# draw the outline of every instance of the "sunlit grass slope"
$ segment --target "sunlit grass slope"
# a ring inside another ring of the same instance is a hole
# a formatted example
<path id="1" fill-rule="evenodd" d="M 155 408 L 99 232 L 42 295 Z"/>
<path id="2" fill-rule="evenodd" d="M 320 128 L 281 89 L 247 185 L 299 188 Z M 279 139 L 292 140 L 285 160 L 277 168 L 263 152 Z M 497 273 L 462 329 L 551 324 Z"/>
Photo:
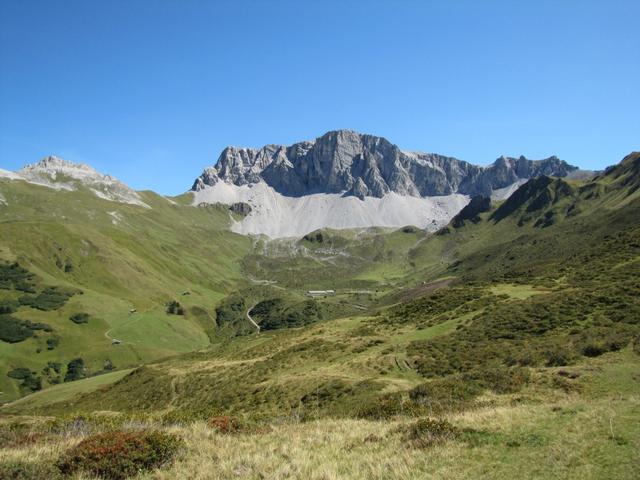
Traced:
<path id="1" fill-rule="evenodd" d="M 250 247 L 250 239 L 226 231 L 230 214 L 222 207 L 194 207 L 183 205 L 188 199 L 178 198 L 171 200 L 149 192 L 142 192 L 141 196 L 151 209 L 101 200 L 88 191 L 59 191 L 22 182 L 1 180 L 0 189 L 7 204 L 0 206 L 0 261 L 17 262 L 36 275 L 39 287 L 52 286 L 73 287 L 83 293 L 74 296 L 60 309 L 45 311 L 22 307 L 14 314 L 17 318 L 49 324 L 54 330 L 51 334 L 42 333 L 19 343 L 0 342 L 0 401 L 7 401 L 21 394 L 18 383 L 7 377 L 7 370 L 18 367 L 26 367 L 39 374 L 49 361 L 65 364 L 75 358 L 83 358 L 89 374 L 100 371 L 108 360 L 117 368 L 136 366 L 150 360 L 199 349 L 208 345 L 215 328 L 215 306 L 236 284 L 243 282 L 239 262 Z M 185 308 L 185 315 L 166 315 L 165 303 L 178 300 Z M 69 320 L 70 316 L 80 312 L 88 313 L 91 319 L 85 324 L 76 324 Z M 17 299 L 20 293 L 0 289 L 0 299 Z M 60 340 L 55 348 L 47 350 L 46 340 L 53 337 Z M 112 339 L 120 340 L 122 344 L 112 346 Z"/>

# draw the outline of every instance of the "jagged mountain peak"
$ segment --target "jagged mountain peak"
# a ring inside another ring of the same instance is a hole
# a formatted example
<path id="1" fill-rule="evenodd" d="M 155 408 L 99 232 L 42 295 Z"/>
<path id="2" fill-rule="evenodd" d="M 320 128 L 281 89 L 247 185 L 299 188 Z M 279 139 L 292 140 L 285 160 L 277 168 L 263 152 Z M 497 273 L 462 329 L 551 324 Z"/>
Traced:
<path id="1" fill-rule="evenodd" d="M 516 158 L 503 155 L 495 160 L 492 165 L 487 168 L 498 168 L 506 166 L 514 169 L 519 176 L 525 178 L 537 175 L 529 175 L 533 170 L 540 175 L 544 175 L 564 177 L 573 172 L 578 170 L 578 167 L 569 164 L 555 155 L 550 156 L 546 158 L 538 160 L 527 159 L 523 154 Z"/>
<path id="2" fill-rule="evenodd" d="M 193 185 L 192 190 L 197 191 L 214 185 L 221 180 L 238 186 L 265 182 L 280 194 L 294 197 L 317 193 L 339 193 L 348 196 L 381 198 L 391 192 L 418 197 L 449 195 L 455 193 L 490 196 L 493 190 L 506 187 L 519 180 L 541 175 L 563 176 L 578 169 L 555 156 L 540 160 L 530 160 L 523 156 L 518 158 L 501 156 L 490 166 L 482 167 L 451 157 L 430 153 L 404 151 L 383 137 L 359 133 L 353 130 L 343 129 L 330 131 L 312 141 L 299 142 L 289 146 L 269 144 L 261 148 L 228 147 L 223 150 L 214 167 L 208 167 Z"/>

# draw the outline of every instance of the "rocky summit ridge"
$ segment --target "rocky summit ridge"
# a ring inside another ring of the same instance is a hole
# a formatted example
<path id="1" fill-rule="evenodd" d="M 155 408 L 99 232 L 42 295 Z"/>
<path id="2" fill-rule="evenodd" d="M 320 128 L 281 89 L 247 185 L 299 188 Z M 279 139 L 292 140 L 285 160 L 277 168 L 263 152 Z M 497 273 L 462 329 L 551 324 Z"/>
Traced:
<path id="1" fill-rule="evenodd" d="M 71 191 L 76 190 L 80 187 L 86 188 L 102 199 L 146 207 L 149 206 L 141 200 L 140 195 L 127 185 L 112 176 L 103 174 L 86 164 L 72 162 L 50 154 L 36 163 L 27 165 L 15 173 L 4 170 L 0 171 L 0 177 L 8 178 L 14 180 L 23 180 L 30 183 L 55 189 Z"/>
<path id="2" fill-rule="evenodd" d="M 504 188 L 520 180 L 543 175 L 564 177 L 579 169 L 554 156 L 540 160 L 531 160 L 521 156 L 517 158 L 501 156 L 489 166 L 480 166 L 451 157 L 430 153 L 404 151 L 384 138 L 348 130 L 331 131 L 312 141 L 299 142 L 289 146 L 279 145 L 267 145 L 261 148 L 226 147 L 214 166 L 205 169 L 192 186 L 192 191 L 198 191 L 222 181 L 238 186 L 254 184 L 263 181 L 282 195 L 296 197 L 318 193 L 340 193 L 346 196 L 381 198 L 391 192 L 406 196 L 421 197 L 442 196 L 456 193 L 470 196 L 481 195 L 489 196 L 493 190 Z"/>

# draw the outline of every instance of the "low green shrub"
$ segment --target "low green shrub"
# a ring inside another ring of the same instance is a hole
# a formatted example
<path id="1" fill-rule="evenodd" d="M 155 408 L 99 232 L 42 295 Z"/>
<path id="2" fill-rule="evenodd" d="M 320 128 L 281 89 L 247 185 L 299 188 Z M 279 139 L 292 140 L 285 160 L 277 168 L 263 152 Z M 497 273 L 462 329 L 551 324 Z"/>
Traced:
<path id="1" fill-rule="evenodd" d="M 480 386 L 491 390 L 497 393 L 515 393 L 521 390 L 530 380 L 530 373 L 528 369 L 521 367 L 506 367 L 499 365 L 491 365 L 471 370 L 462 376 L 463 380 L 476 382 Z"/>
<path id="2" fill-rule="evenodd" d="M 426 415 L 435 415 L 447 412 L 460 411 L 473 407 L 475 399 L 486 387 L 479 380 L 460 376 L 450 376 L 443 378 L 438 378 L 419 385 L 410 390 L 407 395 L 399 392 L 390 393 L 370 398 L 359 405 L 356 411 L 356 416 L 360 418 L 375 419 L 385 419 L 401 416 L 416 417 Z"/>
<path id="3" fill-rule="evenodd" d="M 39 295 L 24 295 L 19 298 L 19 303 L 25 306 L 29 306 L 36 309 L 45 311 L 56 310 L 63 306 L 76 292 L 68 289 L 64 289 L 56 287 L 47 287 Z"/>
<path id="4" fill-rule="evenodd" d="M 13 289 L 26 292 L 31 292 L 35 291 L 33 285 L 35 276 L 30 272 L 22 267 L 17 263 L 0 263 L 0 289 L 4 289 L 8 290 Z"/>
<path id="5" fill-rule="evenodd" d="M 57 464 L 59 469 L 63 474 L 71 475 L 77 472 L 81 472 L 111 480 L 125 479 L 139 473 L 164 466 L 173 460 L 178 452 L 183 447 L 184 441 L 175 435 L 156 431 L 112 431 L 88 437 L 67 451 L 59 460 Z"/>
<path id="6" fill-rule="evenodd" d="M 10 315 L 0 315 L 0 340 L 9 343 L 17 343 L 25 340 L 33 336 L 33 330 L 28 327 L 25 322 Z"/>
<path id="7" fill-rule="evenodd" d="M 577 356 L 573 350 L 567 346 L 558 345 L 554 347 L 549 348 L 546 352 L 546 361 L 545 366 L 550 367 L 556 367 L 569 365 L 575 362 Z"/>
<path id="8" fill-rule="evenodd" d="M 582 351 L 583 355 L 590 357 L 596 357 L 602 355 L 608 351 L 606 347 L 601 344 L 597 344 L 593 343 L 585 346 Z"/>
<path id="9" fill-rule="evenodd" d="M 58 337 L 53 337 L 46 340 L 47 348 L 47 350 L 52 350 L 56 348 L 59 344 L 60 340 Z"/>
<path id="10" fill-rule="evenodd" d="M 405 302 L 393 307 L 389 310 L 388 315 L 383 321 L 383 323 L 394 324 L 415 324 L 426 327 L 434 325 L 447 319 L 438 317 L 448 312 L 451 312 L 465 305 L 477 301 L 485 294 L 483 289 L 468 286 L 436 290 L 421 297 Z"/>
<path id="11" fill-rule="evenodd" d="M 49 361 L 45 367 L 41 371 L 43 376 L 45 376 L 49 384 L 57 384 L 62 381 L 62 377 L 60 376 L 62 365 L 61 363 Z"/>
<path id="12" fill-rule="evenodd" d="M 160 420 L 161 424 L 165 426 L 185 425 L 200 421 L 207 421 L 212 413 L 204 411 L 196 411 L 189 409 L 181 408 L 177 409 L 171 410 L 161 415 Z"/>
<path id="13" fill-rule="evenodd" d="M 581 354 L 587 357 L 596 357 L 608 352 L 618 351 L 627 346 L 637 333 L 637 329 L 625 322 L 612 322 L 607 319 L 602 319 L 595 325 L 581 331 L 577 338 L 576 345 Z"/>
<path id="14" fill-rule="evenodd" d="M 409 393 L 409 398 L 416 403 L 425 406 L 432 413 L 440 413 L 452 411 L 459 411 L 471 407 L 475 399 L 483 390 L 477 381 L 471 380 L 465 380 L 458 376 L 451 376 L 441 379 L 436 379 L 419 385 L 413 388 Z"/>
<path id="15" fill-rule="evenodd" d="M 594 356 L 623 348 L 638 334 L 639 302 L 630 292 L 637 292 L 637 282 L 632 280 L 632 272 L 622 273 L 619 269 L 610 275 L 622 275 L 619 283 L 613 281 L 604 286 L 599 282 L 596 288 L 588 288 L 584 281 L 570 296 L 560 291 L 537 295 L 522 300 L 494 301 L 483 305 L 488 296 L 470 302 L 473 308 L 483 307 L 482 311 L 457 327 L 451 334 L 410 342 L 407 353 L 412 357 L 418 373 L 427 378 L 444 377 L 453 374 L 468 373 L 483 364 L 499 365 L 503 367 L 516 366 L 563 366 L 573 363 L 581 356 Z M 426 325 L 450 318 L 440 308 L 455 299 L 466 300 L 458 294 L 454 295 L 451 288 L 448 295 L 441 294 L 405 304 L 392 310 L 406 315 L 405 322 L 414 322 L 424 316 Z M 522 380 L 512 377 L 505 389 L 502 381 L 486 379 L 500 391 L 514 391 Z M 465 310 L 469 304 L 456 306 L 456 314 Z"/>
<path id="16" fill-rule="evenodd" d="M 379 420 L 387 419 L 400 416 L 416 416 L 429 412 L 427 407 L 404 397 L 401 393 L 395 392 L 376 397 L 373 397 L 361 403 L 357 408 L 355 412 L 356 417 L 361 418 Z"/>
<path id="17" fill-rule="evenodd" d="M 48 332 L 52 332 L 53 330 L 51 326 L 47 324 L 39 322 L 31 322 L 28 320 L 22 320 L 7 314 L 3 315 L 0 315 L 0 340 L 10 343 L 17 343 L 23 341 L 32 336 L 34 331 L 41 330 Z"/>
<path id="18" fill-rule="evenodd" d="M 315 242 L 319 243 L 323 243 L 324 239 L 323 235 L 321 231 L 316 231 L 308 234 L 303 237 L 303 240 L 313 243 Z"/>
<path id="19" fill-rule="evenodd" d="M 77 358 L 70 361 L 67 366 L 67 371 L 64 378 L 64 382 L 75 381 L 86 377 L 84 361 L 82 358 Z"/>
<path id="20" fill-rule="evenodd" d="M 245 321 L 244 315 L 247 307 L 244 298 L 234 295 L 225 299 L 222 305 L 216 308 L 216 322 L 219 327 L 239 321 L 237 320 Z"/>
<path id="21" fill-rule="evenodd" d="M 54 371 L 59 374 L 61 373 L 62 365 L 61 363 L 52 361 L 49 361 L 46 368 L 52 369 Z"/>
<path id="22" fill-rule="evenodd" d="M 324 318 L 324 313 L 321 304 L 315 300 L 311 299 L 289 305 L 281 299 L 276 298 L 260 302 L 251 311 L 253 317 L 258 319 L 262 330 L 270 330 L 299 327 L 319 321 Z"/>
<path id="23" fill-rule="evenodd" d="M 19 305 L 17 301 L 6 299 L 4 300 L 0 300 L 0 315 L 14 313 L 17 309 Z"/>
<path id="24" fill-rule="evenodd" d="M 45 479 L 50 480 L 61 480 L 63 476 L 56 466 L 45 462 L 35 462 L 12 461 L 5 463 L 0 463 L 0 478 L 9 480 L 41 480 Z"/>
<path id="25" fill-rule="evenodd" d="M 179 315 L 184 315 L 184 309 L 180 303 L 174 300 L 166 304 L 166 313 L 170 314 Z"/>
<path id="26" fill-rule="evenodd" d="M 22 380 L 20 386 L 25 389 L 29 391 L 37 391 L 42 389 L 42 381 L 40 377 L 36 375 L 27 368 L 22 367 L 18 367 L 7 372 L 7 376 L 16 380 Z"/>
<path id="27" fill-rule="evenodd" d="M 69 319 L 73 322 L 77 324 L 84 324 L 88 323 L 90 317 L 88 313 L 77 313 L 70 316 Z"/>
<path id="28" fill-rule="evenodd" d="M 33 374 L 32 373 L 29 368 L 19 367 L 11 370 L 7 372 L 7 376 L 14 379 L 19 379 L 21 380 L 31 376 Z"/>
<path id="29" fill-rule="evenodd" d="M 459 429 L 446 420 L 442 419 L 424 418 L 416 421 L 410 424 L 400 427 L 400 431 L 403 435 L 403 439 L 413 446 L 419 448 L 427 448 L 437 444 L 445 442 L 459 437 L 460 433 Z"/>

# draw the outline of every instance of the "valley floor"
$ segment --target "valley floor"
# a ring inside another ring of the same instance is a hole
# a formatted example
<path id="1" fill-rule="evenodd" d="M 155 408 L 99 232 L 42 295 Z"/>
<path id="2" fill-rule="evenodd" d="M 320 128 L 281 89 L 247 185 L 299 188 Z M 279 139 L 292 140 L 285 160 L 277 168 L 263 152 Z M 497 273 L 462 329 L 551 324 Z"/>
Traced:
<path id="1" fill-rule="evenodd" d="M 185 439 L 186 447 L 172 465 L 140 476 L 145 479 L 263 479 L 454 479 L 490 478 L 495 479 L 634 479 L 640 472 L 640 375 L 640 357 L 628 348 L 621 352 L 604 355 L 575 366 L 546 370 L 566 384 L 565 390 L 551 389 L 539 384 L 512 395 L 490 395 L 483 397 L 476 408 L 445 416 L 460 431 L 457 437 L 427 448 L 417 446 L 405 436 L 406 430 L 416 419 L 402 418 L 386 421 L 347 419 L 327 419 L 298 423 L 290 419 L 266 426 L 250 433 L 224 434 L 202 422 L 159 427 Z M 55 433 L 31 436 L 29 441 L 16 441 L 0 450 L 0 471 L 22 463 L 52 465 L 61 454 L 86 436 L 87 431 L 75 421 Z M 33 422 L 32 431 L 37 433 L 42 417 L 4 417 L 3 426 L 16 421 Z M 129 423 L 128 428 L 141 428 L 145 425 Z"/>

